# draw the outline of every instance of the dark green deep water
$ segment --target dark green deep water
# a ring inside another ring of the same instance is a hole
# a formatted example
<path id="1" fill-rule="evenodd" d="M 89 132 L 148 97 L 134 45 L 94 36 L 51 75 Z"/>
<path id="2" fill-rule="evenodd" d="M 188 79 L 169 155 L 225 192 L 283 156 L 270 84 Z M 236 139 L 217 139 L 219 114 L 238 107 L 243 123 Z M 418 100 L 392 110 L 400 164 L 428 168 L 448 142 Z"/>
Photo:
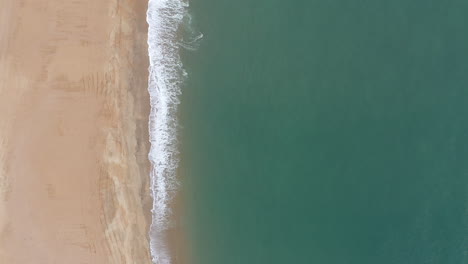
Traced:
<path id="1" fill-rule="evenodd" d="M 182 189 L 187 207 L 186 227 L 190 230 L 189 234 L 194 264 L 274 264 L 278 263 L 347 264 L 463 264 L 468 262 L 468 1 L 398 0 L 295 0 L 192 0 L 190 9 L 195 25 L 205 36 L 198 51 L 183 53 L 184 63 L 189 73 L 180 108 Z"/>

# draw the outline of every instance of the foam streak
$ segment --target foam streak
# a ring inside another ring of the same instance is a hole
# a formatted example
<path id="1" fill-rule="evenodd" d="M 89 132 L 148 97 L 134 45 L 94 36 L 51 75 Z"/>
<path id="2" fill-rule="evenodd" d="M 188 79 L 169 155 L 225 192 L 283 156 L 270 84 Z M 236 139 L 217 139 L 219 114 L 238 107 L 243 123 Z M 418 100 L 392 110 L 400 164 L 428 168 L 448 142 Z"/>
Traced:
<path id="1" fill-rule="evenodd" d="M 165 232 L 169 226 L 170 208 L 170 202 L 175 193 L 177 185 L 176 172 L 178 164 L 177 133 L 177 125 L 176 114 L 182 82 L 185 75 L 179 55 L 178 30 L 188 6 L 188 2 L 181 0 L 149 0 L 147 13 L 149 57 L 150 62 L 149 71 L 149 82 L 148 86 L 151 108 L 149 122 L 150 147 L 149 158 L 152 166 L 150 174 L 152 197 L 153 195 L 152 220 L 150 231 L 150 244 L 153 263 L 162 264 L 170 264 L 171 260 L 165 241 Z"/>

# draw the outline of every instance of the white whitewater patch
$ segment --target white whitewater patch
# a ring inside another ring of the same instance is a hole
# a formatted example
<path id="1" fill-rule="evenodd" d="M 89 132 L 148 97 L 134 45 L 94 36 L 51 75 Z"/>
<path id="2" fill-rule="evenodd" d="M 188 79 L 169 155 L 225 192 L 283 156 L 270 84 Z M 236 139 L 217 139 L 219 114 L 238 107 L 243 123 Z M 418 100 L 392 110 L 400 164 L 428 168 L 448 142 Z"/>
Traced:
<path id="1" fill-rule="evenodd" d="M 169 252 L 165 240 L 165 234 L 170 224 L 170 202 L 176 192 L 178 183 L 176 177 L 176 171 L 178 166 L 177 127 L 178 123 L 176 117 L 181 87 L 187 74 L 184 70 L 179 54 L 180 48 L 192 49 L 198 46 L 197 41 L 203 36 L 199 33 L 197 37 L 186 43 L 182 38 L 180 28 L 188 16 L 191 23 L 191 17 L 187 15 L 188 2 L 184 0 L 149 0 L 147 14 L 148 31 L 149 75 L 148 92 L 149 90 L 151 108 L 149 120 L 150 149 L 149 157 L 152 167 L 150 172 L 151 192 L 153 198 L 152 219 L 150 230 L 150 246 L 153 263 L 162 264 L 167 264 L 171 263 Z"/>

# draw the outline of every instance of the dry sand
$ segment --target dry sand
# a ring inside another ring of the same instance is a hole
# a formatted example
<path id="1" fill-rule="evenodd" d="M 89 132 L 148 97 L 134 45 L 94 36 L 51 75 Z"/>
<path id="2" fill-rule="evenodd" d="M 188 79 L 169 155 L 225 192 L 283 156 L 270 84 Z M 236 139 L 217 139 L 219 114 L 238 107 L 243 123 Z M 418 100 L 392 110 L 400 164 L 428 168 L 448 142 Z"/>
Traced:
<path id="1" fill-rule="evenodd" d="M 148 220 L 146 214 L 150 202 L 148 194 L 147 129 L 148 100 L 147 91 L 146 0 L 0 0 L 0 264 L 30 264 L 151 263 L 147 238 Z"/>

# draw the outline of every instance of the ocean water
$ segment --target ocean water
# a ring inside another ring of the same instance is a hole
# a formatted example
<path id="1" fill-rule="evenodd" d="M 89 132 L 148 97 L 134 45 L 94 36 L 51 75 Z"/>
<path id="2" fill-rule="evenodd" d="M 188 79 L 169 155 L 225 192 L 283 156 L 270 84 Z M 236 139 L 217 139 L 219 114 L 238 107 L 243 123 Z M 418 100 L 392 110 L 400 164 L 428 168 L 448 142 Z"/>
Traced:
<path id="1" fill-rule="evenodd" d="M 183 225 L 188 229 L 191 263 L 210 264 L 268 263 L 369 264 L 468 264 L 468 105 L 468 2 L 455 0 L 441 1 L 424 0 L 406 1 L 361 0 L 357 1 L 295 0 L 191 0 L 188 10 L 191 25 L 204 34 L 197 50 L 179 49 L 187 74 L 180 97 L 179 112 L 180 189 L 184 195 L 187 213 Z"/>

